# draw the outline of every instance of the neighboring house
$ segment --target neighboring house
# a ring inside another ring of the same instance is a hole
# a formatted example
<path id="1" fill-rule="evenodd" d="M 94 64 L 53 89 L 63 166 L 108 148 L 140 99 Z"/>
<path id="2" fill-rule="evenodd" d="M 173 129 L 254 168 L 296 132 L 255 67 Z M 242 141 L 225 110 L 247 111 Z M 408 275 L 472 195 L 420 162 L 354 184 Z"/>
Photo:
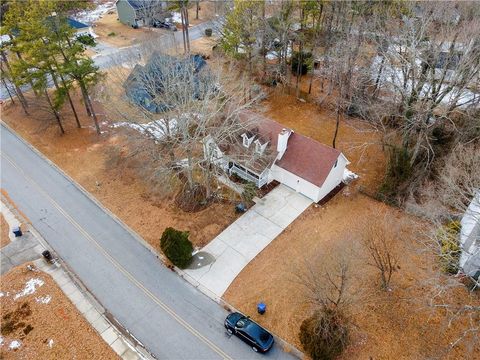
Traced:
<path id="1" fill-rule="evenodd" d="M 475 195 L 462 218 L 461 223 L 460 241 L 461 251 L 461 255 L 459 264 L 465 274 L 477 279 L 480 277 L 480 189 Z"/>
<path id="2" fill-rule="evenodd" d="M 137 64 L 128 77 L 123 85 L 127 96 L 131 102 L 142 107 L 152 113 L 160 113 L 168 110 L 172 105 L 167 103 L 168 100 L 161 96 L 164 91 L 171 91 L 171 89 L 164 89 L 165 77 L 161 70 L 167 68 L 175 72 L 175 76 L 179 79 L 184 71 L 186 79 L 190 76 L 189 72 L 192 66 L 195 74 L 195 78 L 198 89 L 193 96 L 201 96 L 202 87 L 200 83 L 206 79 L 200 80 L 198 75 L 205 66 L 207 62 L 199 55 L 192 55 L 187 58 L 178 58 L 167 55 L 157 53 L 153 53 L 149 60 L 144 66 Z M 154 92 L 152 87 L 155 86 Z"/>
<path id="3" fill-rule="evenodd" d="M 88 35 L 92 35 L 91 27 L 88 25 L 78 21 L 72 18 L 67 18 L 67 22 L 69 26 L 75 30 L 75 36 Z"/>
<path id="4" fill-rule="evenodd" d="M 116 5 L 119 21 L 125 25 L 134 26 L 142 26 L 146 25 L 149 26 L 154 18 L 160 14 L 166 7 L 166 1 L 138 0 L 117 0 Z"/>
<path id="5" fill-rule="evenodd" d="M 204 141 L 204 152 L 206 157 L 230 175 L 235 174 L 243 179 L 252 182 L 259 188 L 275 180 L 295 190 L 316 202 L 322 199 L 342 182 L 346 165 L 349 163 L 345 156 L 339 151 L 293 131 L 270 119 L 248 112 L 243 112 L 240 117 L 248 124 L 253 123 L 246 130 L 236 135 L 236 140 L 223 144 L 217 144 L 209 135 Z"/>

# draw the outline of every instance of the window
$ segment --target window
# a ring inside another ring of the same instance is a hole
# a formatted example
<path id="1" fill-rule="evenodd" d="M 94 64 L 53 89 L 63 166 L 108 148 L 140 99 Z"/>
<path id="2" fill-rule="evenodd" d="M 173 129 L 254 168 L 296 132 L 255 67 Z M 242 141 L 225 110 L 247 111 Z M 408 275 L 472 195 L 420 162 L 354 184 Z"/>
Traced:
<path id="1" fill-rule="evenodd" d="M 261 155 L 264 151 L 265 150 L 268 143 L 269 142 L 267 142 L 263 144 L 257 139 L 256 141 L 255 139 L 255 152 Z"/>
<path id="2" fill-rule="evenodd" d="M 242 140 L 243 144 L 244 147 L 248 148 L 252 142 L 254 138 L 254 136 L 253 135 L 250 139 L 246 133 L 244 133 L 240 136 L 242 136 Z"/>

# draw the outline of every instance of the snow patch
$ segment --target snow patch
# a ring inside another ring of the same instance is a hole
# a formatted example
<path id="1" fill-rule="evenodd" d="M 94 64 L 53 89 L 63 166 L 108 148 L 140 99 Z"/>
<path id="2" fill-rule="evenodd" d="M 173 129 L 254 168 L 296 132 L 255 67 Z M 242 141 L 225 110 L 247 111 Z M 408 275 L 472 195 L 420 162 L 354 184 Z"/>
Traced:
<path id="1" fill-rule="evenodd" d="M 181 22 L 181 14 L 178 12 L 172 12 L 172 16 L 171 20 L 173 23 L 177 23 L 181 24 L 182 20 Z"/>
<path id="2" fill-rule="evenodd" d="M 40 303 L 47 304 L 51 301 L 52 297 L 49 295 L 42 297 L 35 297 L 36 302 Z"/>
<path id="3" fill-rule="evenodd" d="M 20 348 L 21 344 L 21 342 L 17 340 L 14 340 L 10 343 L 9 348 L 11 350 L 15 350 L 19 348 Z"/>
<path id="4" fill-rule="evenodd" d="M 173 133 L 177 127 L 177 121 L 174 119 L 170 120 L 167 124 L 165 120 L 161 119 L 161 120 L 149 122 L 150 123 L 141 124 L 125 122 L 120 122 L 112 124 L 111 127 L 115 128 L 120 127 L 129 127 L 143 134 L 154 138 L 158 140 L 161 139 L 170 133 Z M 169 132 L 167 130 L 167 125 L 168 127 Z"/>
<path id="5" fill-rule="evenodd" d="M 35 292 L 37 287 L 40 287 L 44 285 L 44 281 L 40 279 L 36 278 L 32 278 L 26 282 L 24 289 L 20 292 L 18 293 L 14 296 L 14 300 L 16 300 L 21 297 L 32 294 Z"/>
<path id="6" fill-rule="evenodd" d="M 347 184 L 354 180 L 358 178 L 359 176 L 346 168 L 344 169 L 343 178 L 343 182 L 347 183 Z"/>
<path id="7" fill-rule="evenodd" d="M 115 8 L 115 1 L 111 1 L 103 4 L 98 5 L 95 9 L 83 11 L 76 14 L 72 17 L 76 20 L 89 25 L 101 18 L 104 14 L 111 10 Z"/>

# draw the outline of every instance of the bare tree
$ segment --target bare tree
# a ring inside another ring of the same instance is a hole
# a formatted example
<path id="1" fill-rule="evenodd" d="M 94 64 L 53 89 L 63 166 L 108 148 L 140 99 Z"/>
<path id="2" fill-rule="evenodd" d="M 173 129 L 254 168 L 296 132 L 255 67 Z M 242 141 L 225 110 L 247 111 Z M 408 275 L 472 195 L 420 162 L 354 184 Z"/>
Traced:
<path id="1" fill-rule="evenodd" d="M 387 218 L 378 214 L 374 218 L 369 220 L 365 225 L 362 238 L 363 244 L 367 252 L 369 258 L 368 265 L 372 266 L 378 270 L 381 280 L 381 287 L 386 290 L 390 289 L 390 284 L 393 273 L 397 270 L 398 262 L 398 257 L 396 243 L 398 240 L 398 234 L 394 228 L 395 226 L 390 223 Z"/>
<path id="2" fill-rule="evenodd" d="M 215 174 L 222 171 L 213 164 L 214 153 L 206 152 L 210 155 L 206 157 L 203 142 L 208 135 L 215 143 L 221 144 L 235 141 L 234 137 L 248 125 L 241 121 L 238 115 L 254 103 L 257 99 L 247 100 L 242 96 L 244 87 L 249 85 L 230 78 L 229 72 L 224 72 L 221 66 L 198 68 L 201 59 L 189 56 L 178 58 L 154 53 L 145 67 L 137 66 L 133 68 L 118 67 L 116 72 L 112 72 L 108 84 L 103 90 L 103 103 L 111 113 L 110 117 L 116 122 L 123 121 L 124 125 L 129 126 L 137 130 L 153 144 L 149 149 L 156 165 L 152 178 L 170 178 L 179 176 L 185 186 L 184 193 L 195 197 L 200 196 L 202 201 L 211 198 Z M 146 149 L 139 143 L 135 151 L 140 152 Z M 206 191 L 202 196 L 198 194 L 199 188 Z"/>
<path id="3" fill-rule="evenodd" d="M 314 359 L 334 359 L 341 353 L 348 343 L 351 322 L 349 314 L 349 308 L 355 297 L 350 288 L 352 276 L 349 269 L 349 264 L 345 257 L 332 259 L 334 264 L 327 271 L 324 258 L 314 263 L 306 263 L 304 269 L 295 274 L 296 281 L 305 288 L 307 301 L 313 305 L 313 314 L 302 322 L 299 335 L 302 344 L 306 352 Z"/>

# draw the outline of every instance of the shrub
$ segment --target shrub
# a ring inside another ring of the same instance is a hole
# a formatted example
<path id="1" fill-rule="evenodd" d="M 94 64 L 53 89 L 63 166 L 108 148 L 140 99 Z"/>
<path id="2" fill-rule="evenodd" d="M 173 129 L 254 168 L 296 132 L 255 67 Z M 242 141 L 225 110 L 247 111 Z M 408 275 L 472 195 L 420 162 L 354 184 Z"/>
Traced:
<path id="1" fill-rule="evenodd" d="M 299 337 L 304 349 L 313 360 L 328 360 L 333 359 L 342 353 L 348 341 L 348 324 L 344 316 L 338 307 L 326 307 L 321 310 L 317 310 L 312 316 L 304 320 L 301 325 Z"/>
<path id="2" fill-rule="evenodd" d="M 458 272 L 459 264 L 459 260 L 461 252 L 458 239 L 459 234 L 460 230 L 460 223 L 457 221 L 451 221 L 438 230 L 437 237 L 440 243 L 440 251 L 441 267 L 443 272 L 450 274 L 455 274 Z"/>
<path id="3" fill-rule="evenodd" d="M 189 232 L 179 231 L 173 228 L 169 227 L 163 232 L 160 242 L 160 246 L 162 250 L 169 260 L 175 265 L 182 269 L 188 266 L 192 258 L 192 254 L 193 248 L 192 243 L 188 240 Z"/>
<path id="4" fill-rule="evenodd" d="M 245 203 L 250 204 L 253 200 L 253 199 L 257 194 L 257 189 L 256 185 L 252 182 L 247 182 L 243 187 L 243 191 L 241 195 L 244 202 L 247 202 Z"/>
<path id="5" fill-rule="evenodd" d="M 92 47 L 96 46 L 96 43 L 94 37 L 89 34 L 84 34 L 77 37 L 77 41 L 87 46 L 92 46 Z"/>
<path id="6" fill-rule="evenodd" d="M 111 32 L 107 35 L 110 37 L 116 36 L 116 33 L 115 32 Z"/>

